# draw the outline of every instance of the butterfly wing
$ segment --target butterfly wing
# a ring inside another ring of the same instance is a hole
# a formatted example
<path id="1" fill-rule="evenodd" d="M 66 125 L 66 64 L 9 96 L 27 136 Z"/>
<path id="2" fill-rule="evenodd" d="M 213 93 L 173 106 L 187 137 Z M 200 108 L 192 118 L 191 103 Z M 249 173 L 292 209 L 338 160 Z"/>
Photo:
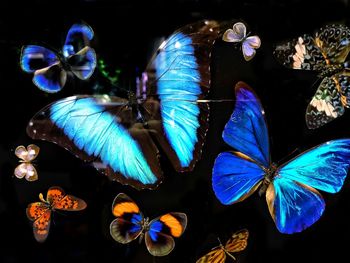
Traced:
<path id="1" fill-rule="evenodd" d="M 136 122 L 136 117 L 133 112 L 127 101 L 123 99 L 115 97 L 97 96 L 76 96 L 60 100 L 49 105 L 37 113 L 32 119 L 27 127 L 27 133 L 31 138 L 51 141 L 67 149 L 83 160 L 93 163 L 98 170 L 113 179 L 125 184 L 129 184 L 139 189 L 148 188 L 154 188 L 159 184 L 162 174 L 159 165 L 158 156 L 158 151 L 148 132 L 141 123 Z"/>
<path id="2" fill-rule="evenodd" d="M 50 187 L 50 188 L 47 193 L 47 197 L 46 199 L 51 205 L 53 209 L 55 209 L 67 211 L 79 211 L 85 209 L 87 205 L 84 200 L 81 199 L 71 195 L 67 195 L 62 188 L 55 186 L 54 187 Z"/>
<path id="3" fill-rule="evenodd" d="M 50 224 L 51 220 L 51 211 L 48 205 L 42 202 L 35 202 L 37 203 L 33 203 L 29 204 L 26 210 L 27 218 L 31 221 L 33 222 L 33 231 L 35 239 L 39 242 L 44 242 L 46 239 L 49 233 Z"/>
<path id="4" fill-rule="evenodd" d="M 14 171 L 14 175 L 18 178 L 21 179 L 24 177 L 25 177 L 27 181 L 35 181 L 38 179 L 38 175 L 36 170 L 34 166 L 30 163 L 21 163 L 16 167 Z"/>
<path id="5" fill-rule="evenodd" d="M 234 24 L 232 29 L 227 29 L 223 35 L 222 39 L 226 42 L 241 42 L 246 36 L 246 27 L 243 23 L 239 22 Z"/>
<path id="6" fill-rule="evenodd" d="M 208 253 L 202 257 L 197 260 L 196 263 L 224 263 L 226 259 L 226 255 L 224 251 L 221 247 L 217 248 L 212 250 Z"/>
<path id="7" fill-rule="evenodd" d="M 142 214 L 139 208 L 135 202 L 129 197 L 125 193 L 121 193 L 116 196 L 113 202 L 112 208 L 112 212 L 115 217 L 117 217 L 110 225 L 110 233 L 114 240 L 118 242 L 123 244 L 128 243 L 137 238 L 141 234 L 142 230 L 142 222 L 144 219 Z"/>
<path id="8" fill-rule="evenodd" d="M 148 251 L 154 256 L 164 256 L 169 254 L 173 250 L 175 246 L 175 242 L 173 236 L 177 238 L 181 236 L 185 230 L 187 225 L 187 218 L 186 214 L 182 213 L 172 212 L 159 217 L 151 221 L 149 225 L 149 229 L 145 236 L 145 240 Z"/>
<path id="9" fill-rule="evenodd" d="M 350 48 L 350 31 L 346 26 L 340 25 L 329 25 L 324 28 L 319 29 L 316 33 L 314 37 L 306 34 L 290 41 L 282 43 L 276 46 L 274 53 L 278 61 L 287 67 L 297 69 L 322 71 L 326 69 L 326 65 L 343 63 L 348 55 Z"/>
<path id="10" fill-rule="evenodd" d="M 186 26 L 173 33 L 159 48 L 155 56 L 151 61 L 146 70 L 148 76 L 147 91 L 149 100 L 159 100 L 160 106 L 157 113 L 153 115 L 151 119 L 147 120 L 150 128 L 157 132 L 155 135 L 163 149 L 168 156 L 177 171 L 183 171 L 192 170 L 196 162 L 200 157 L 204 140 L 208 127 L 208 122 L 209 108 L 207 103 L 196 101 L 205 98 L 210 86 L 210 57 L 213 44 L 218 35 L 218 24 L 214 21 L 204 21 Z M 151 97 L 152 94 L 157 96 Z"/>
<path id="11" fill-rule="evenodd" d="M 29 73 L 34 73 L 33 79 L 33 83 L 40 89 L 48 93 L 52 93 L 60 91 L 63 87 L 66 81 L 66 72 L 62 68 L 60 61 L 56 54 L 52 51 L 46 48 L 39 46 L 33 45 L 23 46 L 21 54 L 20 62 L 22 70 Z"/>
<path id="12" fill-rule="evenodd" d="M 248 243 L 247 241 L 249 236 L 249 231 L 245 229 L 243 229 L 233 234 L 230 238 L 226 243 L 225 245 L 225 249 L 229 252 L 239 252 L 245 249 Z"/>
<path id="13" fill-rule="evenodd" d="M 320 127 L 340 116 L 344 114 L 345 108 L 350 106 L 350 75 L 348 71 L 344 71 L 329 77 L 325 77 L 322 81 L 310 103 L 307 108 L 305 117 L 307 126 L 310 129 L 315 129 Z"/>
<path id="14" fill-rule="evenodd" d="M 21 145 L 16 148 L 15 151 L 15 155 L 22 160 L 26 162 L 30 162 L 32 161 L 38 156 L 40 149 L 39 147 L 33 144 L 31 144 L 27 146 L 27 148 Z"/>
<path id="15" fill-rule="evenodd" d="M 338 192 L 341 188 L 347 175 L 350 163 L 350 139 L 341 139 L 327 142 L 305 152 L 286 164 L 279 167 L 276 173 L 277 175 L 267 190 L 266 197 L 270 212 L 280 232 L 289 234 L 301 231 L 310 226 L 318 220 L 326 207 L 323 199 L 319 192 L 313 188 L 332 193 Z"/>
<path id="16" fill-rule="evenodd" d="M 255 56 L 256 52 L 256 48 L 257 49 L 260 47 L 261 43 L 261 41 L 259 37 L 257 36 L 250 36 L 243 41 L 242 46 L 242 50 L 244 57 L 245 61 L 249 61 Z"/>
<path id="17" fill-rule="evenodd" d="M 72 73 L 80 79 L 85 80 L 89 78 L 93 73 L 95 69 L 97 61 L 96 56 L 94 49 L 89 47 L 91 41 L 94 35 L 92 28 L 86 24 L 74 24 L 68 32 L 65 43 L 63 47 L 63 54 L 67 59 L 70 66 Z"/>
<path id="18" fill-rule="evenodd" d="M 269 143 L 267 126 L 264 115 L 264 111 L 259 99 L 252 89 L 248 85 L 243 82 L 238 82 L 235 87 L 236 101 L 235 108 L 228 122 L 225 127 L 222 135 L 225 142 L 232 147 L 248 156 L 259 163 L 261 165 L 265 167 L 269 167 L 270 163 Z"/>

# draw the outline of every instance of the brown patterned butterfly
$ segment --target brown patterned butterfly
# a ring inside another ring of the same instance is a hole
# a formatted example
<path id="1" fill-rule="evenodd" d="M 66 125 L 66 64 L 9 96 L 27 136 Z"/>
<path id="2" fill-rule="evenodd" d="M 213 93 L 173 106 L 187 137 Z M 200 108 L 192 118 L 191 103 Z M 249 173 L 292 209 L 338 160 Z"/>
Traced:
<path id="1" fill-rule="evenodd" d="M 230 257 L 234 260 L 236 260 L 236 258 L 230 253 L 236 253 L 244 250 L 246 247 L 248 243 L 247 242 L 249 235 L 249 234 L 248 230 L 244 229 L 233 234 L 226 243 L 227 244 L 223 245 L 221 243 L 219 239 L 220 245 L 216 247 L 215 247 L 208 253 L 196 261 L 196 263 L 221 263 L 225 262 L 226 258 L 226 255 Z"/>
<path id="2" fill-rule="evenodd" d="M 28 181 L 35 181 L 39 178 L 37 172 L 35 168 L 31 162 L 38 156 L 40 149 L 39 147 L 33 144 L 29 144 L 26 149 L 23 145 L 17 147 L 15 150 L 15 155 L 19 158 L 21 159 L 19 165 L 15 168 L 14 173 L 15 176 L 20 179 L 24 178 Z"/>
<path id="3" fill-rule="evenodd" d="M 84 200 L 73 196 L 65 194 L 64 190 L 59 187 L 55 186 L 48 189 L 46 200 L 41 192 L 39 195 L 40 202 L 37 202 L 29 204 L 26 210 L 26 213 L 29 220 L 33 222 L 33 231 L 35 239 L 39 242 L 44 242 L 48 236 L 50 227 L 52 211 L 58 210 L 69 211 L 80 211 L 88 207 Z"/>
<path id="4" fill-rule="evenodd" d="M 315 129 L 322 126 L 343 114 L 346 108 L 350 107 L 350 69 L 349 64 L 346 60 L 350 49 L 350 29 L 343 25 L 328 25 L 323 28 L 319 29 L 313 36 L 305 34 L 293 40 L 282 43 L 276 46 L 274 54 L 278 61 L 288 68 L 306 70 L 310 70 L 318 72 L 318 77 L 322 80 L 314 96 L 308 106 L 306 112 L 306 124 L 309 129 Z"/>

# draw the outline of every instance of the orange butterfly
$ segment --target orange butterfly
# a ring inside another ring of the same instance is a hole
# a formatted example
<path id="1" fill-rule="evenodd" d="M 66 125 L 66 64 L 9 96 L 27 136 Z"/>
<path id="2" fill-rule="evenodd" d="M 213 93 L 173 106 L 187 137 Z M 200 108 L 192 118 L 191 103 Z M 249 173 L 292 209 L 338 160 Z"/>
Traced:
<path id="1" fill-rule="evenodd" d="M 24 176 L 27 181 L 35 181 L 38 179 L 38 175 L 36 170 L 32 163 L 31 162 L 38 156 L 40 149 L 39 147 L 33 144 L 29 144 L 26 149 L 23 145 L 17 147 L 15 150 L 15 155 L 19 158 L 21 159 L 20 164 L 16 167 L 14 171 L 14 174 L 17 178 L 22 179 Z"/>
<path id="2" fill-rule="evenodd" d="M 79 211 L 85 209 L 87 205 L 84 200 L 78 198 L 71 195 L 66 195 L 63 189 L 59 187 L 54 186 L 48 190 L 46 200 L 44 198 L 42 193 L 39 194 L 39 199 L 42 201 L 29 204 L 26 210 L 27 218 L 33 222 L 33 231 L 35 239 L 39 242 L 44 242 L 49 234 L 49 230 L 51 221 L 51 212 L 56 210 L 73 211 Z"/>
<path id="3" fill-rule="evenodd" d="M 215 247 L 208 253 L 196 261 L 196 263 L 221 263 L 225 262 L 226 258 L 226 254 L 227 255 L 233 259 L 236 260 L 236 258 L 230 253 L 234 253 L 239 252 L 245 249 L 247 245 L 247 241 L 249 236 L 249 234 L 248 230 L 244 229 L 233 234 L 231 238 L 226 242 L 225 246 L 221 244 L 221 243 L 219 239 L 220 245 L 220 246 Z"/>

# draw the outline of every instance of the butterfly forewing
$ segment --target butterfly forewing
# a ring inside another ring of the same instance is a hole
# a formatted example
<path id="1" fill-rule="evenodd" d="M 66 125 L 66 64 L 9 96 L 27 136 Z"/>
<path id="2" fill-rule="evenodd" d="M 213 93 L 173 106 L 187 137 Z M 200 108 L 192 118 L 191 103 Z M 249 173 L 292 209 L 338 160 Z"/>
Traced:
<path id="1" fill-rule="evenodd" d="M 208 127 L 209 108 L 207 103 L 198 103 L 197 100 L 205 98 L 210 87 L 210 62 L 211 50 L 215 40 L 218 36 L 219 31 L 217 22 L 213 21 L 202 21 L 184 27 L 175 32 L 161 45 L 156 54 L 149 64 L 146 70 L 148 75 L 147 92 L 149 98 L 152 94 L 158 96 L 151 99 L 158 99 L 160 105 L 158 114 L 153 115 L 148 121 L 150 128 L 155 130 L 157 139 L 177 171 L 181 171 L 192 170 L 196 162 L 200 157 L 204 140 Z"/>
<path id="2" fill-rule="evenodd" d="M 231 238 L 227 241 L 225 245 L 225 249 L 229 252 L 237 252 L 241 251 L 245 249 L 248 243 L 247 241 L 249 236 L 249 234 L 248 230 L 244 229 L 245 230 L 241 230 L 233 234 Z"/>
<path id="3" fill-rule="evenodd" d="M 226 259 L 226 255 L 224 251 L 221 247 L 214 249 L 202 257 L 197 260 L 196 263 L 224 263 Z"/>
<path id="4" fill-rule="evenodd" d="M 160 183 L 162 175 L 159 164 L 158 157 L 158 150 L 153 141 L 148 130 L 140 123 L 139 124 L 132 108 L 128 106 L 128 101 L 117 97 L 93 96 L 77 96 L 60 100 L 49 105 L 35 115 L 27 127 L 27 133 L 34 139 L 39 139 L 51 141 L 67 149 L 83 160 L 90 162 L 94 162 L 95 167 L 101 172 L 113 179 L 125 184 L 129 184 L 139 189 L 146 188 L 154 188 Z"/>

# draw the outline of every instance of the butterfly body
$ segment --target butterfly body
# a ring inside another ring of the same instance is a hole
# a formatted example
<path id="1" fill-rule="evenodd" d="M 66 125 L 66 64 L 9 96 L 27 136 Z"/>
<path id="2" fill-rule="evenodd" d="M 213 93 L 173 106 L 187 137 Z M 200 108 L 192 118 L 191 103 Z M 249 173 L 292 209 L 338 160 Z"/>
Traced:
<path id="1" fill-rule="evenodd" d="M 219 240 L 220 245 L 216 247 L 215 247 L 207 254 L 202 257 L 195 262 L 197 263 L 224 263 L 226 259 L 226 255 L 227 256 L 231 257 L 233 260 L 237 260 L 236 259 L 232 253 L 236 253 L 242 251 L 247 247 L 249 234 L 248 230 L 245 229 L 238 231 L 231 236 L 228 240 L 224 246 Z"/>
<path id="2" fill-rule="evenodd" d="M 49 232 L 51 222 L 52 212 L 57 210 L 68 211 L 79 211 L 84 210 L 87 206 L 84 200 L 71 195 L 67 195 L 62 188 L 58 187 L 52 187 L 48 189 L 46 200 L 41 192 L 39 195 L 40 202 L 37 202 L 29 204 L 26 210 L 27 217 L 33 224 L 33 231 L 35 239 L 39 242 L 43 242 L 47 239 Z"/>
<path id="3" fill-rule="evenodd" d="M 96 66 L 96 55 L 94 49 L 89 47 L 89 43 L 93 36 L 93 31 L 87 24 L 75 24 L 69 29 L 66 40 L 61 52 L 54 51 L 45 47 L 34 45 L 27 45 L 22 48 L 20 61 L 22 70 L 29 73 L 33 73 L 33 83 L 40 89 L 49 93 L 54 93 L 60 91 L 64 86 L 67 79 L 67 75 L 73 75 L 82 80 L 88 79 L 93 73 Z"/>
<path id="4" fill-rule="evenodd" d="M 305 117 L 308 128 L 313 129 L 318 128 L 340 116 L 344 113 L 345 109 L 349 107 L 350 97 L 350 75 L 349 62 L 347 59 L 350 49 L 350 29 L 343 25 L 328 25 L 318 30 L 313 36 L 305 34 L 293 40 L 277 45 L 274 52 L 275 57 L 280 63 L 289 68 L 314 71 L 318 73 L 318 77 L 321 81 L 315 94 L 307 108 Z"/>
<path id="5" fill-rule="evenodd" d="M 112 212 L 116 218 L 110 225 L 110 233 L 114 240 L 122 244 L 126 244 L 138 238 L 140 243 L 144 238 L 148 251 L 154 256 L 164 256 L 169 254 L 174 249 L 175 245 L 174 237 L 180 237 L 185 230 L 187 223 L 187 216 L 183 213 L 173 212 L 165 214 L 150 221 L 147 217 L 144 217 L 137 205 L 132 199 L 125 194 L 121 193 L 116 196 L 113 202 L 112 208 Z"/>
<path id="6" fill-rule="evenodd" d="M 336 194 L 342 187 L 350 166 L 350 139 L 342 139 L 330 141 L 308 150 L 289 161 L 279 166 L 271 162 L 267 126 L 262 105 L 252 89 L 242 82 L 236 84 L 236 106 L 223 132 L 223 140 L 239 152 L 222 152 L 217 158 L 214 164 L 212 181 L 213 189 L 220 202 L 227 205 L 242 201 L 259 189 L 260 195 L 265 194 L 266 199 L 269 210 L 278 230 L 283 233 L 290 234 L 302 231 L 316 222 L 321 216 L 325 208 L 325 203 L 318 190 Z"/>
<path id="7" fill-rule="evenodd" d="M 200 21 L 177 30 L 161 45 L 142 76 L 136 93 L 129 92 L 127 99 L 113 96 L 92 96 L 82 95 L 65 98 L 48 105 L 37 113 L 30 121 L 27 127 L 27 133 L 31 138 L 51 141 L 67 149 L 82 160 L 93 163 L 97 170 L 120 183 L 130 185 L 138 189 L 155 189 L 163 179 L 163 173 L 159 161 L 159 146 L 171 162 L 175 170 L 180 172 L 191 171 L 200 157 L 208 126 L 209 104 L 197 102 L 207 95 L 210 85 L 210 63 L 211 49 L 219 33 L 217 21 Z"/>

